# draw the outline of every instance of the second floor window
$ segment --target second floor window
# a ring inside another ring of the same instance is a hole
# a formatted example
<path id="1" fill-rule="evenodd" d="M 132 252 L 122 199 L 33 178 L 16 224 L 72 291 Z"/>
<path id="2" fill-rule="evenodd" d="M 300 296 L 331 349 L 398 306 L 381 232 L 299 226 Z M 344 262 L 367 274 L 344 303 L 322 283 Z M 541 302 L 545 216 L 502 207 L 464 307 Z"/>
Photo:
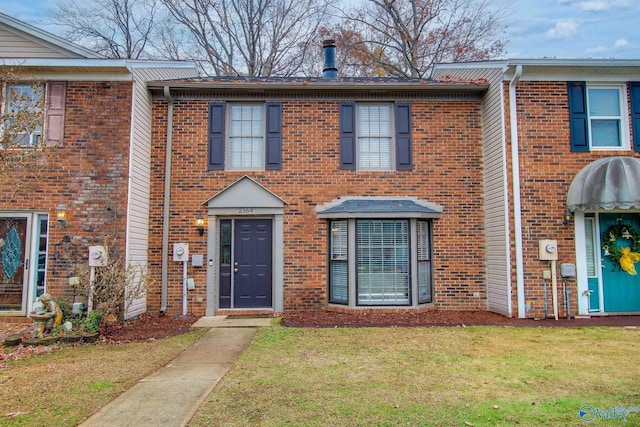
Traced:
<path id="1" fill-rule="evenodd" d="M 640 82 L 630 82 L 626 84 L 588 84 L 583 81 L 569 81 L 568 86 L 569 116 L 571 152 L 586 152 L 600 150 L 634 150 L 640 153 Z"/>
<path id="2" fill-rule="evenodd" d="M 241 104 L 237 105 L 230 105 L 229 110 L 229 155 L 230 169 L 240 169 L 244 170 L 264 168 L 264 116 L 262 104 L 253 105 L 247 104 Z"/>
<path id="3" fill-rule="evenodd" d="M 43 96 L 44 88 L 40 85 L 35 85 L 28 83 L 10 83 L 5 86 L 5 95 L 4 114 L 6 118 L 4 131 L 9 133 L 13 139 L 13 145 L 24 147 L 32 147 L 38 145 L 42 140 L 42 129 L 43 119 L 42 115 L 43 107 Z"/>
<path id="4" fill-rule="evenodd" d="M 340 107 L 340 121 L 339 125 L 340 139 L 340 168 L 348 170 L 387 171 L 412 169 L 412 140 L 411 103 L 369 103 L 341 102 Z"/>
<path id="5" fill-rule="evenodd" d="M 209 106 L 208 145 L 208 170 L 259 170 L 282 169 L 282 104 L 278 102 L 250 103 L 233 103 L 211 102 Z"/>
<path id="6" fill-rule="evenodd" d="M 391 104 L 358 104 L 357 109 L 358 113 L 357 138 L 358 162 L 358 169 L 363 170 L 393 170 L 393 140 L 392 111 Z"/>
<path id="7" fill-rule="evenodd" d="M 627 137 L 621 130 L 628 129 L 628 125 L 622 112 L 623 108 L 622 102 L 625 98 L 622 92 L 622 87 L 615 86 L 595 87 L 587 86 L 587 105 L 590 145 L 593 148 L 628 148 Z"/>

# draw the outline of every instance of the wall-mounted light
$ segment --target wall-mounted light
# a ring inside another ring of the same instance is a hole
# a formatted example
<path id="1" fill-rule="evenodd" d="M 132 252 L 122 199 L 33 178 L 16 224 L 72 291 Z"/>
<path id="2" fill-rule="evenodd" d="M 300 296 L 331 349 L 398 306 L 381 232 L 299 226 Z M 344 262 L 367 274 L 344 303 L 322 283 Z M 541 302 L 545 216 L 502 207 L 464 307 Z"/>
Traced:
<path id="1" fill-rule="evenodd" d="M 200 213 L 196 216 L 195 224 L 197 229 L 200 236 L 204 236 L 204 230 L 205 220 L 204 216 Z"/>
<path id="2" fill-rule="evenodd" d="M 56 207 L 56 218 L 61 228 L 66 228 L 67 226 L 67 210 L 65 206 L 66 205 L 60 204 Z"/>
<path id="3" fill-rule="evenodd" d="M 566 226 L 568 225 L 573 216 L 573 214 L 571 211 L 567 209 L 564 215 L 563 221 L 563 225 Z"/>

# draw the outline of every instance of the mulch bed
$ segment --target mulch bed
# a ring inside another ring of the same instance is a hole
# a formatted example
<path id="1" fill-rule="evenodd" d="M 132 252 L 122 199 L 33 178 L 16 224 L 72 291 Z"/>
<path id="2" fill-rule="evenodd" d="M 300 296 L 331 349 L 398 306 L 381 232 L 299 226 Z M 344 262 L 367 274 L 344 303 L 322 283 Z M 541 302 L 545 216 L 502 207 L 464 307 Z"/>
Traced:
<path id="1" fill-rule="evenodd" d="M 484 325 L 507 326 L 548 327 L 625 326 L 640 327 L 640 316 L 605 316 L 586 318 L 556 319 L 544 319 L 540 320 L 530 319 L 509 318 L 498 314 L 486 311 L 444 311 L 436 310 L 417 312 L 408 311 L 399 313 L 373 310 L 361 311 L 355 311 L 351 313 L 339 312 L 326 310 L 326 311 L 303 312 L 283 313 L 281 325 L 293 327 L 315 327 L 319 328 L 348 327 L 407 327 L 430 326 L 461 326 Z"/>

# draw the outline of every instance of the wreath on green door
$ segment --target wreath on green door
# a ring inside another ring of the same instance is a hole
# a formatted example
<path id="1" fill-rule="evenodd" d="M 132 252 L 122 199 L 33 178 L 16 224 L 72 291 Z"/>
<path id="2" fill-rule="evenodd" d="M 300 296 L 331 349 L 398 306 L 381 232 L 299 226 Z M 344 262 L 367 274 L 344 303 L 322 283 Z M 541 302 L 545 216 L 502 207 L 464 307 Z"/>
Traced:
<path id="1" fill-rule="evenodd" d="M 640 262 L 640 232 L 636 231 L 632 226 L 623 224 L 616 224 L 609 227 L 607 231 L 602 234 L 602 248 L 604 253 L 614 264 L 619 265 L 621 269 L 631 275 L 638 275 L 635 267 L 635 263 Z M 630 247 L 625 246 L 619 247 L 617 243 L 620 238 L 630 240 Z"/>

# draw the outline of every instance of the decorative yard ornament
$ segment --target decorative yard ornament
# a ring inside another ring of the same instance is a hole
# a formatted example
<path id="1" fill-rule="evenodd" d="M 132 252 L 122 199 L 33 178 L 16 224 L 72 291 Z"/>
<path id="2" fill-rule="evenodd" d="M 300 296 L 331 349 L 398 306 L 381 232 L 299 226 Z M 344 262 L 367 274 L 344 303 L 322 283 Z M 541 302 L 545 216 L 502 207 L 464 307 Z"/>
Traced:
<path id="1" fill-rule="evenodd" d="M 603 240 L 608 240 L 609 244 L 602 246 L 603 254 L 609 257 L 612 262 L 620 266 L 620 269 L 633 276 L 638 275 L 634 264 L 640 261 L 640 233 L 631 226 L 622 224 L 611 225 L 603 235 Z M 618 247 L 617 242 L 620 237 L 630 241 L 630 247 Z"/>

